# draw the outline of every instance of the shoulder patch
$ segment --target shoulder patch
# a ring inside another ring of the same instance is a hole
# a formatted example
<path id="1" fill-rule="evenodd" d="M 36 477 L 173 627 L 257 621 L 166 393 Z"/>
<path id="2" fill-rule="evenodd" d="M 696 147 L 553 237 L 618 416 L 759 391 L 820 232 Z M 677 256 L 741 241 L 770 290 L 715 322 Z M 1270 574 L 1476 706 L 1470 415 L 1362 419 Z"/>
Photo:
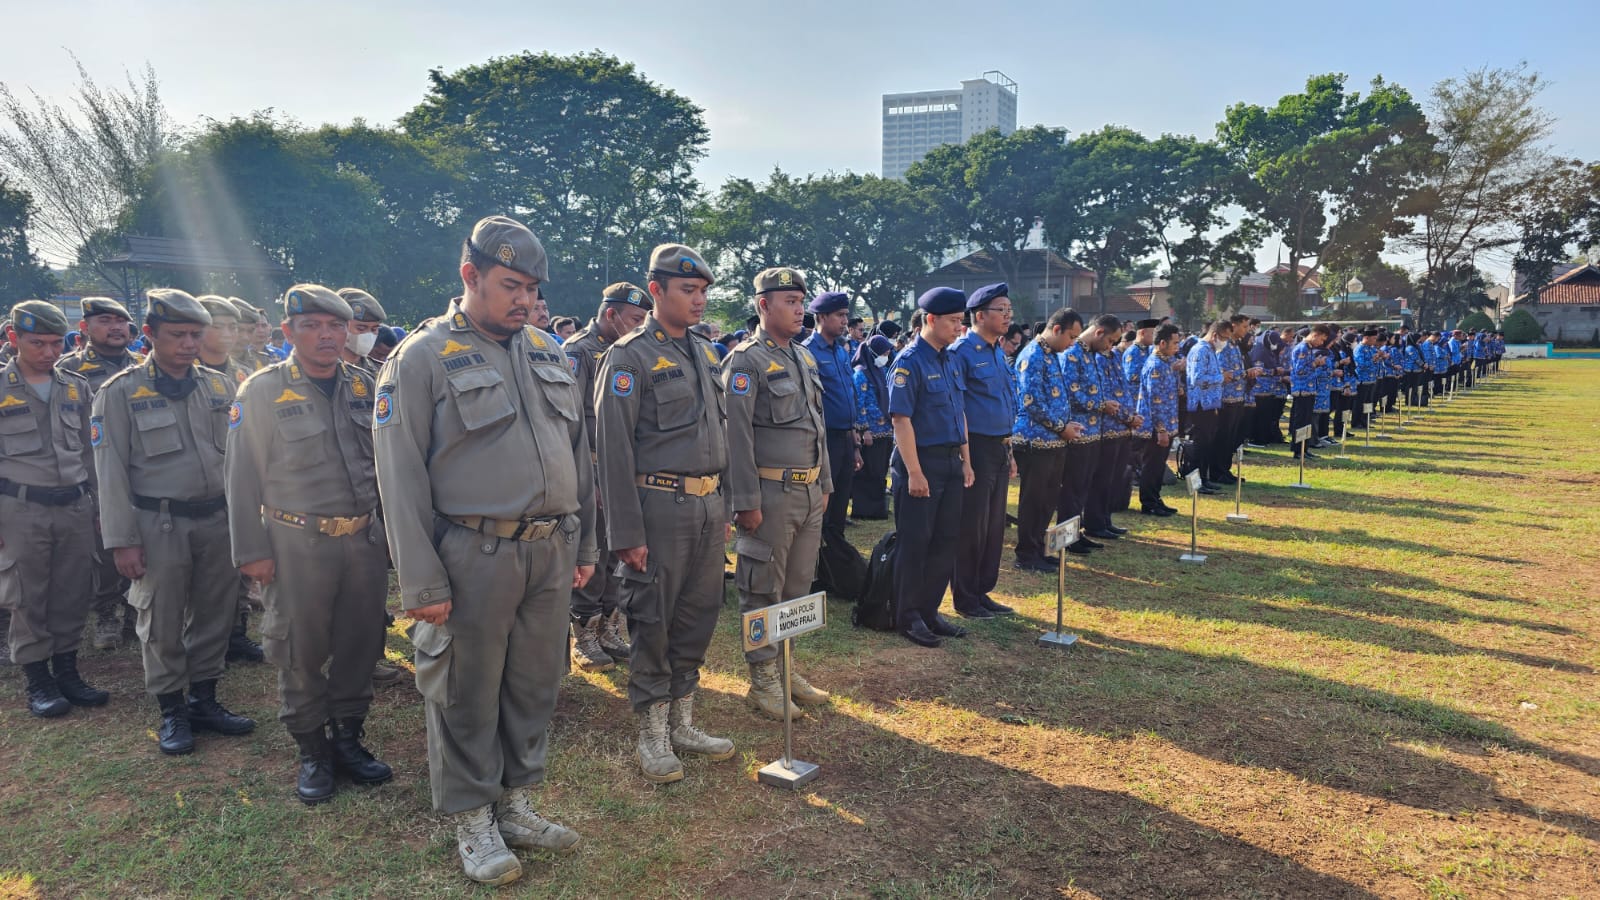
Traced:
<path id="1" fill-rule="evenodd" d="M 80 393 L 76 384 L 68 384 L 66 387 L 66 399 L 69 401 L 78 401 L 80 398 Z"/>
<path id="2" fill-rule="evenodd" d="M 907 385 L 909 372 L 905 369 L 897 368 L 894 373 L 893 380 L 893 384 L 898 387 L 904 387 Z"/>
<path id="3" fill-rule="evenodd" d="M 90 420 L 90 427 L 89 434 L 91 446 L 99 446 L 103 439 L 103 418 L 100 416 L 92 416 Z"/>
<path id="4" fill-rule="evenodd" d="M 749 394 L 751 387 L 751 376 L 746 372 L 741 372 L 734 373 L 730 382 L 730 390 L 733 394 L 742 396 Z"/>
<path id="5" fill-rule="evenodd" d="M 360 398 L 365 398 L 368 394 L 368 389 L 363 379 L 357 376 L 352 378 L 351 383 L 351 388 L 353 396 Z"/>
<path id="6" fill-rule="evenodd" d="M 392 388 L 386 386 L 378 390 L 374 406 L 374 422 L 378 425 L 385 425 L 391 420 L 393 412 Z"/>
<path id="7" fill-rule="evenodd" d="M 137 399 L 154 398 L 160 395 L 147 386 L 141 384 L 129 397 L 129 399 Z"/>
<path id="8" fill-rule="evenodd" d="M 634 373 L 629 370 L 619 368 L 614 374 L 611 382 L 610 389 L 613 394 L 620 397 L 626 397 L 632 394 L 635 386 Z"/>
<path id="9" fill-rule="evenodd" d="M 578 353 L 568 353 L 567 356 L 571 370 L 575 374 L 577 373 L 580 363 L 580 357 Z"/>
<path id="10" fill-rule="evenodd" d="M 242 407 L 240 402 L 236 400 L 230 405 L 228 414 L 229 424 L 229 431 L 236 430 L 242 422 Z"/>

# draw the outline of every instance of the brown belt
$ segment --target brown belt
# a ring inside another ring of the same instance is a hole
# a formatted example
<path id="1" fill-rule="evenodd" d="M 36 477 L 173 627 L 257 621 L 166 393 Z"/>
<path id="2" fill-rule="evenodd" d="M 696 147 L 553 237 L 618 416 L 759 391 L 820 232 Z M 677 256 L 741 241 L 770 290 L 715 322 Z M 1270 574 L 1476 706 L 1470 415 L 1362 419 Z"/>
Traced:
<path id="1" fill-rule="evenodd" d="M 643 487 L 665 491 L 680 492 L 686 495 L 703 497 L 716 492 L 720 486 L 720 476 L 686 476 L 667 473 L 653 473 L 636 476 L 636 484 Z"/>
<path id="2" fill-rule="evenodd" d="M 310 528 L 325 536 L 339 537 L 357 534 L 368 526 L 373 519 L 370 513 L 355 517 L 326 517 L 303 514 L 263 507 L 264 514 L 270 519 L 286 525 L 304 530 Z"/>
<path id="3" fill-rule="evenodd" d="M 757 467 L 757 471 L 760 479 L 791 484 L 811 484 L 817 481 L 820 475 L 820 467 L 813 467 L 806 469 Z"/>
<path id="4" fill-rule="evenodd" d="M 513 539 L 528 542 L 550 538 L 559 528 L 563 517 L 515 520 L 500 520 L 478 516 L 461 516 L 443 515 L 446 520 L 469 530 L 505 539 Z"/>

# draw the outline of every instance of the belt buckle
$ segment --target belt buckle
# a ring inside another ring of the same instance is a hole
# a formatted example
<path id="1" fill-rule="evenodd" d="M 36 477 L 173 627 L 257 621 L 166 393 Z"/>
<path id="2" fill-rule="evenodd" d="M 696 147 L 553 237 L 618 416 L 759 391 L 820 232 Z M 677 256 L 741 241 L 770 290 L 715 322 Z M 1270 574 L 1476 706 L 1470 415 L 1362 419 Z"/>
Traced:
<path id="1" fill-rule="evenodd" d="M 328 520 L 331 526 L 330 530 L 326 532 L 329 536 L 338 537 L 347 536 L 355 533 L 356 530 L 355 525 L 357 520 L 354 518 L 333 518 Z"/>

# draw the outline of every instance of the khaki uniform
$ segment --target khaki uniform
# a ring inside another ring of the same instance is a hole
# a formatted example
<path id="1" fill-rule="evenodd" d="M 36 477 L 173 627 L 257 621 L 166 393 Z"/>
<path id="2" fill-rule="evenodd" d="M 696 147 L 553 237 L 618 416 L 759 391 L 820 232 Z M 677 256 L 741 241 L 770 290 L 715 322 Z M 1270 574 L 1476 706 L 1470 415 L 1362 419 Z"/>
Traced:
<path id="1" fill-rule="evenodd" d="M 92 607 L 100 617 L 108 619 L 118 618 L 119 608 L 124 604 L 128 581 L 117 572 L 113 556 L 95 535 L 95 563 L 91 570 L 92 590 Z M 110 378 L 122 370 L 143 364 L 143 357 L 131 351 L 116 359 L 108 358 L 86 344 L 83 348 L 63 356 L 57 361 L 57 368 L 82 376 L 90 383 L 91 394 L 97 393 Z"/>
<path id="2" fill-rule="evenodd" d="M 274 358 L 264 351 L 252 349 L 247 345 L 241 349 L 237 350 L 230 356 L 230 360 L 247 376 L 263 369 L 275 362 Z"/>
<path id="3" fill-rule="evenodd" d="M 403 340 L 380 374 L 373 422 L 377 475 L 391 550 L 406 610 L 451 600 L 449 620 L 440 626 L 418 621 L 412 628 L 418 687 L 426 699 L 432 804 L 443 813 L 459 813 L 496 802 L 506 790 L 544 780 L 548 725 L 567 664 L 567 623 L 574 566 L 595 564 L 594 492 L 590 450 L 580 413 L 582 399 L 566 358 L 553 337 L 529 326 L 511 339 L 509 349 L 479 334 L 453 301 L 447 314 L 429 321 Z"/>
<path id="4" fill-rule="evenodd" d="M 594 388 L 601 359 L 610 345 L 599 332 L 597 322 L 591 321 L 588 327 L 575 334 L 562 345 L 577 383 L 582 403 L 585 426 L 591 449 L 597 448 Z M 571 611 L 574 618 L 588 619 L 597 614 L 609 614 L 616 609 L 618 600 L 618 582 L 606 565 L 602 565 L 584 588 L 573 591 Z M 597 509 L 596 529 L 597 558 L 603 562 L 610 559 L 605 536 L 605 509 L 601 504 Z"/>
<path id="5" fill-rule="evenodd" d="M 156 695 L 182 692 L 192 683 L 220 679 L 224 669 L 224 656 L 236 609 L 239 575 L 232 563 L 224 498 L 223 459 L 234 387 L 223 374 L 196 365 L 188 373 L 195 387 L 184 397 L 168 397 L 156 388 L 170 382 L 151 361 L 111 378 L 94 398 L 94 456 L 98 479 L 103 542 L 107 548 L 144 547 L 146 574 L 130 586 L 128 602 L 139 611 L 137 633 L 142 643 L 147 692 Z"/>
<path id="6" fill-rule="evenodd" d="M 760 509 L 763 521 L 755 531 L 738 530 L 736 545 L 736 579 L 742 613 L 807 594 L 814 579 L 826 498 L 832 491 L 822 399 L 823 388 L 814 359 L 806 348 L 793 343 L 783 348 L 761 328 L 734 349 L 723 363 L 726 396 L 729 460 L 727 482 L 733 512 Z M 770 646 L 745 653 L 748 662 L 762 662 L 776 658 L 777 648 Z"/>
<path id="7" fill-rule="evenodd" d="M 724 595 L 723 570 L 727 512 L 720 482 L 728 460 L 720 360 L 709 341 L 689 331 L 683 340 L 670 338 L 651 313 L 639 328 L 618 340 L 602 358 L 595 390 L 600 493 L 607 516 L 607 544 L 612 550 L 648 546 L 647 571 L 640 573 L 619 562 L 615 571 L 622 584 L 619 602 L 628 616 L 632 648 L 628 694 L 635 712 L 693 693 Z"/>
<path id="8" fill-rule="evenodd" d="M 373 460 L 372 422 L 375 387 L 370 375 L 341 363 L 331 398 L 291 359 L 263 370 L 245 381 L 231 412 L 225 468 L 233 562 L 238 565 L 271 558 L 275 563 L 273 580 L 265 589 L 266 614 L 262 621 L 263 650 L 279 671 L 280 719 L 294 735 L 316 730 L 330 719 L 365 718 L 372 696 L 371 669 L 382 651 L 387 562 L 383 528 L 376 514 L 378 495 Z"/>
<path id="9" fill-rule="evenodd" d="M 94 555 L 90 402 L 88 381 L 63 369 L 56 369 L 48 401 L 42 400 L 25 381 L 14 358 L 0 367 L 0 541 L 0 609 L 12 612 L 9 635 L 11 659 L 19 665 L 44 661 L 58 653 L 75 652 L 80 645 L 91 593 L 91 562 Z"/>

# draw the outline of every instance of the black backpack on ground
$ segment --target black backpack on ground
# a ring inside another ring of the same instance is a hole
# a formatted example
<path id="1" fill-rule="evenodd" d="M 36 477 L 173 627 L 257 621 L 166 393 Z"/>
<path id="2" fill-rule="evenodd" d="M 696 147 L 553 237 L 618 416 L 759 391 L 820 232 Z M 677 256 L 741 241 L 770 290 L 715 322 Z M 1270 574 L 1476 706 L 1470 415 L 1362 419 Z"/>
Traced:
<path id="1" fill-rule="evenodd" d="M 874 547 L 868 564 L 865 588 L 851 615 L 854 626 L 883 631 L 893 631 L 897 626 L 897 607 L 894 583 L 894 569 L 897 558 L 897 533 L 891 531 L 883 536 Z"/>
<path id="2" fill-rule="evenodd" d="M 824 531 L 818 557 L 812 591 L 825 591 L 834 596 L 852 602 L 858 601 L 863 594 L 868 576 L 868 564 L 857 549 L 846 540 Z"/>

